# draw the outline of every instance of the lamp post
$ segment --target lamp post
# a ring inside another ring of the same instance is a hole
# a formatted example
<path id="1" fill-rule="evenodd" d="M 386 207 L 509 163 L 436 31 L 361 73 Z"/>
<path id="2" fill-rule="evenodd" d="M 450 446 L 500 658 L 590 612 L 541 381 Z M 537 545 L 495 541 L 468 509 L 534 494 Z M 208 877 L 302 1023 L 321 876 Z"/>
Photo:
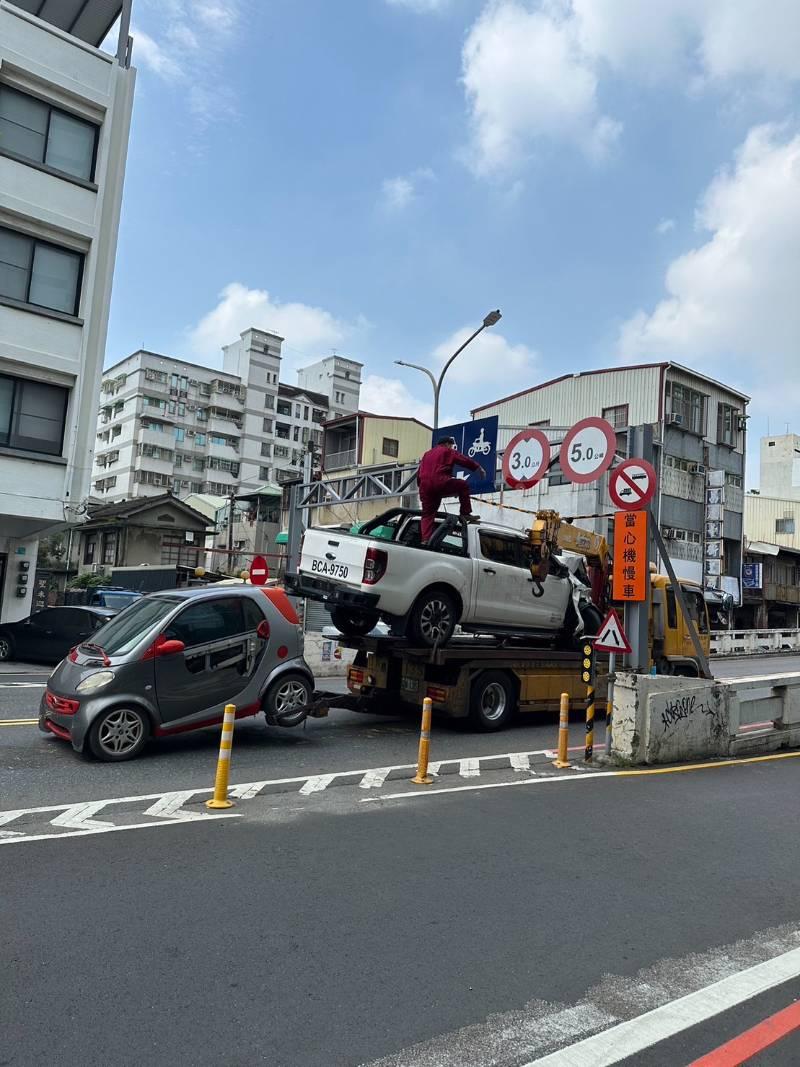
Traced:
<path id="1" fill-rule="evenodd" d="M 487 314 L 479 328 L 472 333 L 450 357 L 445 364 L 437 380 L 433 372 L 427 367 L 400 360 L 394 360 L 395 364 L 417 370 L 427 375 L 432 384 L 434 397 L 433 430 L 438 430 L 439 414 L 439 401 L 443 380 L 449 368 L 457 357 L 485 328 L 495 325 L 501 319 L 501 313 L 499 309 Z"/>

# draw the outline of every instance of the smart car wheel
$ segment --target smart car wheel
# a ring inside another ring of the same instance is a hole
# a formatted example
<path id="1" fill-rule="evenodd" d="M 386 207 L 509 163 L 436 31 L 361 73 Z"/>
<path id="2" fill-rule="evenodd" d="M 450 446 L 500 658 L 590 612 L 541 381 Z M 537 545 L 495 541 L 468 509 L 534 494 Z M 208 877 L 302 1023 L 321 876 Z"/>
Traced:
<path id="1" fill-rule="evenodd" d="M 88 743 L 91 753 L 97 758 L 103 761 L 116 762 L 132 759 L 139 755 L 146 743 L 149 733 L 149 723 L 145 713 L 134 708 L 113 708 L 104 712 L 93 722 L 88 735 Z"/>
<path id="2" fill-rule="evenodd" d="M 272 683 L 265 696 L 263 706 L 268 724 L 290 727 L 297 725 L 305 718 L 304 710 L 311 700 L 313 687 L 306 677 L 300 674 L 290 673 L 281 676 Z"/>
<path id="3" fill-rule="evenodd" d="M 0 662 L 5 662 L 11 659 L 13 655 L 13 646 L 10 638 L 3 634 L 0 634 Z"/>

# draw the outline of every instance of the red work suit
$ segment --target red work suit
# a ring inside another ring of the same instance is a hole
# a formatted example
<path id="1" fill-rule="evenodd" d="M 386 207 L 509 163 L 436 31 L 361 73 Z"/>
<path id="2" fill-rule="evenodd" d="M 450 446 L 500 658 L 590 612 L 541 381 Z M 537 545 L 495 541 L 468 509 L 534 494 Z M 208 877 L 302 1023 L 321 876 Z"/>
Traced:
<path id="1" fill-rule="evenodd" d="M 421 460 L 418 473 L 418 481 L 422 512 L 421 529 L 421 539 L 423 543 L 428 542 L 435 531 L 435 517 L 443 498 L 456 496 L 459 500 L 461 517 L 472 515 L 469 486 L 466 480 L 453 477 L 452 472 L 454 466 L 460 466 L 472 471 L 480 470 L 480 464 L 458 452 L 448 445 L 438 445 L 425 453 Z"/>

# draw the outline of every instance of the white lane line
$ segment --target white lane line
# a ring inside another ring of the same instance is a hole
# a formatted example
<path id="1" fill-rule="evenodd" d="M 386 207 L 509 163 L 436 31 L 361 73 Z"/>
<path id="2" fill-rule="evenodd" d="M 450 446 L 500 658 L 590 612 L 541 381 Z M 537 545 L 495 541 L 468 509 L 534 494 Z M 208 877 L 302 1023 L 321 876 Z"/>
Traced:
<path id="1" fill-rule="evenodd" d="M 311 777 L 306 780 L 304 785 L 299 790 L 300 794 L 307 795 L 325 790 L 337 776 L 336 774 L 325 774 Z"/>
<path id="2" fill-rule="evenodd" d="M 568 783 L 585 782 L 600 777 L 619 776 L 625 773 L 620 771 L 604 771 L 602 772 L 587 772 L 584 776 L 578 777 L 563 776 L 559 775 L 552 777 L 539 777 L 499 783 L 492 783 L 439 788 L 435 790 L 403 792 L 363 798 L 358 803 L 372 803 L 405 798 L 441 796 L 468 791 L 476 791 L 523 786 L 531 786 L 558 783 Z"/>
<path id="3" fill-rule="evenodd" d="M 156 822 L 139 823 L 117 826 L 110 826 L 106 829 L 86 829 L 63 833 L 27 835 L 5 839 L 0 838 L 0 846 L 4 845 L 17 844 L 43 840 L 62 840 L 67 838 L 88 836 L 130 830 L 159 828 L 179 825 L 184 826 L 191 822 L 194 826 L 200 821 L 204 822 L 219 819 L 232 819 L 244 817 L 240 814 L 227 812 L 215 814 L 207 814 L 199 816 L 198 820 L 181 818 Z"/>
<path id="4" fill-rule="evenodd" d="M 390 772 L 389 768 L 380 768 L 366 772 L 359 784 L 359 788 L 366 789 L 378 788 L 383 785 L 387 777 Z"/>
<path id="5" fill-rule="evenodd" d="M 440 774 L 440 770 L 442 761 L 438 761 L 429 763 L 428 768 L 428 773 L 433 777 L 438 777 Z"/>
<path id="6" fill-rule="evenodd" d="M 0 689 L 17 688 L 45 688 L 47 683 L 23 682 L 12 682 L 10 683 L 0 683 Z"/>
<path id="7" fill-rule="evenodd" d="M 206 818 L 203 813 L 182 811 L 182 807 L 187 801 L 196 795 L 196 791 L 192 790 L 165 793 L 159 800 L 145 811 L 145 815 L 161 818 L 178 818 L 182 821 L 187 821 Z"/>
<path id="8" fill-rule="evenodd" d="M 530 759 L 527 753 L 517 753 L 510 756 L 510 765 L 513 770 L 525 772 L 530 770 Z"/>
<path id="9" fill-rule="evenodd" d="M 229 796 L 238 799 L 251 799 L 258 795 L 264 787 L 270 783 L 266 780 L 261 782 L 251 783 L 232 787 L 229 791 Z"/>
<path id="10" fill-rule="evenodd" d="M 76 805 L 69 808 L 60 815 L 51 820 L 51 825 L 80 830 L 94 829 L 99 830 L 115 829 L 114 824 L 91 818 L 95 813 L 106 806 L 105 800 Z"/>
<path id="11" fill-rule="evenodd" d="M 0 840 L 5 838 L 9 839 L 22 837 L 25 835 L 19 831 L 9 831 L 0 831 Z"/>
<path id="12" fill-rule="evenodd" d="M 480 760 L 477 758 L 467 758 L 459 761 L 459 776 L 465 778 L 480 776 Z"/>
<path id="13" fill-rule="evenodd" d="M 667 1003 L 633 1019 L 528 1063 L 523 1067 L 609 1067 L 691 1027 L 711 1018 L 800 975 L 800 947 L 730 976 L 688 995 Z"/>

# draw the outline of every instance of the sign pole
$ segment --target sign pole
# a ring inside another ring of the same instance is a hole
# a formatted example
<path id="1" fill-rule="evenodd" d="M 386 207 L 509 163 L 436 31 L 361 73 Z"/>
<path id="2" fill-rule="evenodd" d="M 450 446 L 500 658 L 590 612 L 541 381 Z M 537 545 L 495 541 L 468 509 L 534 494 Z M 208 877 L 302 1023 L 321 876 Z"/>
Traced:
<path id="1" fill-rule="evenodd" d="M 609 668 L 607 690 L 606 723 L 605 728 L 605 751 L 606 755 L 610 755 L 611 751 L 612 733 L 613 705 L 616 661 L 616 654 L 612 652 L 609 656 Z"/>
<path id="2" fill-rule="evenodd" d="M 650 651 L 649 626 L 651 603 L 650 561 L 652 557 L 650 546 L 653 524 L 651 519 L 649 532 L 644 544 L 646 585 L 645 599 L 640 602 L 633 602 L 625 604 L 624 628 L 632 647 L 632 653 L 626 657 L 626 666 L 628 670 L 648 672 L 650 665 Z M 628 456 L 637 456 L 652 464 L 654 456 L 653 437 L 653 428 L 647 424 L 630 428 L 628 435 Z"/>

